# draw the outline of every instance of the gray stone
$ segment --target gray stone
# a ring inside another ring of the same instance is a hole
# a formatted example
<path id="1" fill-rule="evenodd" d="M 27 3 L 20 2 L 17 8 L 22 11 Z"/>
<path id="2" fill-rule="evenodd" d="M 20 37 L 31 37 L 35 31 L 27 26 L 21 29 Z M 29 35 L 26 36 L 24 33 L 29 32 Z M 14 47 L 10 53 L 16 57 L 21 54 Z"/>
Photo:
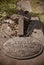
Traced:
<path id="1" fill-rule="evenodd" d="M 29 1 L 26 0 L 22 0 L 17 3 L 17 8 L 18 10 L 23 9 L 21 10 L 32 12 L 31 6 Z"/>
<path id="2" fill-rule="evenodd" d="M 19 24 L 18 36 L 19 35 L 24 35 L 24 19 L 20 18 L 18 22 Z"/>
<path id="3" fill-rule="evenodd" d="M 2 50 L 7 56 L 18 59 L 28 59 L 38 56 L 40 53 L 41 55 L 42 50 L 43 52 L 43 47 L 39 41 L 31 37 L 22 37 L 18 38 L 20 37 L 16 37 L 12 39 L 10 39 L 3 44 L 3 49 Z"/>

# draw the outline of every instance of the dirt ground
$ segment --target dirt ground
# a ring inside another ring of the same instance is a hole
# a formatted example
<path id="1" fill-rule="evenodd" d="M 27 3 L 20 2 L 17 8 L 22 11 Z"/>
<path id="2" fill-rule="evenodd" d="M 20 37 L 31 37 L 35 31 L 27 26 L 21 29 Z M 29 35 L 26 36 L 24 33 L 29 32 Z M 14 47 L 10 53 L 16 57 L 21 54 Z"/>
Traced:
<path id="1" fill-rule="evenodd" d="M 4 53 L 0 51 L 0 65 L 44 65 L 44 52 L 39 56 L 35 58 L 26 60 L 18 60 L 10 58 L 4 55 Z"/>
<path id="2" fill-rule="evenodd" d="M 1 48 L 0 46 L 0 65 L 44 65 L 44 50 L 42 54 L 35 58 L 24 60 L 19 60 L 11 58 L 7 56 L 2 52 Z M 44 35 L 42 29 L 34 29 L 32 33 L 32 37 L 33 36 L 42 42 L 40 43 L 44 45 Z M 0 45 L 1 46 L 1 42 Z"/>

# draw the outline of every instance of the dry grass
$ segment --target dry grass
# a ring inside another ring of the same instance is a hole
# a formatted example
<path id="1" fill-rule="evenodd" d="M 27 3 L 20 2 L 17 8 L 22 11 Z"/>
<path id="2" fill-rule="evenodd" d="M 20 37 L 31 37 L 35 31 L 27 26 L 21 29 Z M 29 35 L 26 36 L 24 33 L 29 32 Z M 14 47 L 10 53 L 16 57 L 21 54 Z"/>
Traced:
<path id="1" fill-rule="evenodd" d="M 33 16 L 39 16 L 40 19 L 43 25 L 44 28 L 44 0 L 29 0 L 31 4 L 32 10 L 34 12 L 31 12 L 35 15 Z"/>
<path id="2" fill-rule="evenodd" d="M 44 13 L 44 2 L 40 0 L 30 0 L 31 6 L 34 13 Z"/>

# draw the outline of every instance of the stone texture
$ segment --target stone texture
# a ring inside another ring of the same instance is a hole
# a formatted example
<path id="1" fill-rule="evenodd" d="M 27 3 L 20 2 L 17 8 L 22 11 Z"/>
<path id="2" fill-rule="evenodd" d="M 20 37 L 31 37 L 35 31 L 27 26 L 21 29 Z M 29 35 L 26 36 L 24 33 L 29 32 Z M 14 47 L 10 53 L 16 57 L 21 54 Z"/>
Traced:
<path id="1" fill-rule="evenodd" d="M 30 2 L 27 0 L 22 0 L 17 3 L 17 8 L 18 10 L 23 9 L 21 10 L 32 12 L 31 5 L 30 7 Z"/>
<path id="2" fill-rule="evenodd" d="M 19 26 L 18 35 L 24 35 L 24 19 L 22 18 L 20 18 L 18 22 Z"/>
<path id="3" fill-rule="evenodd" d="M 10 57 L 18 59 L 26 59 L 35 57 L 39 55 L 39 53 L 40 55 L 43 50 L 43 47 L 38 40 L 35 39 L 31 37 L 22 37 L 18 38 L 20 37 L 16 37 L 12 39 L 10 39 L 3 44 L 3 48 L 2 51 L 7 55 Z"/>

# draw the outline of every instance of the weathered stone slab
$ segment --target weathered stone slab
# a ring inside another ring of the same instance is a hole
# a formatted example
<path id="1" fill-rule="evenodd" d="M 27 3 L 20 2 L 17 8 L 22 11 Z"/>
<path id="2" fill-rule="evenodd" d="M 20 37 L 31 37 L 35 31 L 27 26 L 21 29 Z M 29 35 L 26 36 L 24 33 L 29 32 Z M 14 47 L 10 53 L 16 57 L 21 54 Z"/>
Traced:
<path id="1" fill-rule="evenodd" d="M 18 35 L 24 35 L 24 19 L 22 18 L 20 18 L 18 22 L 19 24 L 19 28 Z"/>
<path id="2" fill-rule="evenodd" d="M 12 39 L 10 39 L 3 44 L 3 49 L 2 50 L 7 56 L 17 59 L 29 59 L 37 56 L 41 54 L 43 50 L 43 46 L 39 43 L 41 42 L 31 37 L 16 37 Z"/>
<path id="3" fill-rule="evenodd" d="M 22 0 L 17 3 L 17 8 L 18 10 L 23 9 L 21 10 L 32 12 L 32 9 L 29 1 L 26 0 Z"/>

